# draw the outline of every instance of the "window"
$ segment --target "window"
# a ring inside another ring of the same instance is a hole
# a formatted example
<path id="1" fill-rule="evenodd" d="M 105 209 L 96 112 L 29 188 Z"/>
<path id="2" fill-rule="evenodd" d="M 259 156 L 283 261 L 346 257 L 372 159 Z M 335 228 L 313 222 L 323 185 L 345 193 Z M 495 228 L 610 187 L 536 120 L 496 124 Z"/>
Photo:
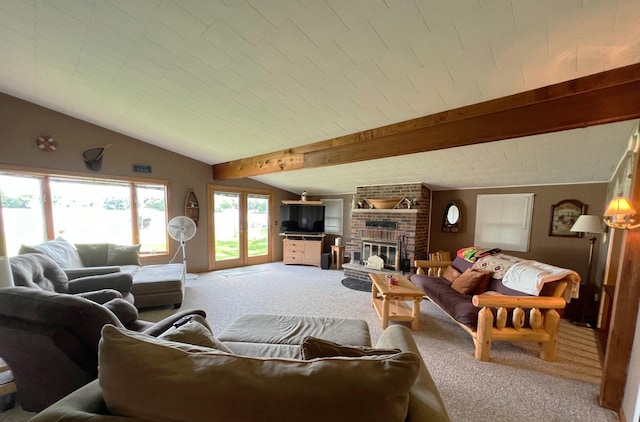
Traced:
<path id="1" fill-rule="evenodd" d="M 325 233 L 330 234 L 339 235 L 343 235 L 343 199 L 323 199 L 323 203 L 325 206 L 325 221 L 324 223 Z"/>
<path id="2" fill-rule="evenodd" d="M 43 208 L 42 187 L 42 179 L 33 177 L 19 177 L 0 174 L 0 191 L 5 240 L 8 254 L 13 255 L 17 254 L 21 244 L 37 244 L 46 239 L 45 216 Z"/>
<path id="3" fill-rule="evenodd" d="M 145 183 L 26 174 L 5 174 L 0 174 L 0 189 L 2 205 L 3 228 L 9 256 L 17 254 L 21 244 L 35 244 L 58 237 L 63 237 L 71 243 L 92 243 L 99 242 L 125 244 L 141 244 L 141 253 L 168 253 L 166 228 L 167 216 L 166 206 L 167 186 L 161 183 Z"/>
<path id="4" fill-rule="evenodd" d="M 534 194 L 499 194 L 495 195 L 478 195 L 476 216 L 474 244 L 483 247 L 498 248 L 511 251 L 527 252 L 529 248 L 529 240 L 530 236 Z"/>

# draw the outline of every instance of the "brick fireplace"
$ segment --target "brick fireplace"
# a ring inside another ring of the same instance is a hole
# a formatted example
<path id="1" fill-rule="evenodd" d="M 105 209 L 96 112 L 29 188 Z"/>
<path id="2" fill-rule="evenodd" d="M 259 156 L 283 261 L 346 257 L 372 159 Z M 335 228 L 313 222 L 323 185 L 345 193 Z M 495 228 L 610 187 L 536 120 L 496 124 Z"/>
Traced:
<path id="1" fill-rule="evenodd" d="M 401 204 L 395 209 L 380 209 L 358 208 L 352 210 L 351 223 L 351 240 L 346 244 L 345 251 L 346 256 L 351 258 L 351 262 L 343 266 L 346 276 L 365 280 L 369 280 L 368 273 L 375 270 L 365 267 L 362 263 L 371 255 L 375 255 L 384 259 L 384 271 L 399 271 L 404 258 L 412 267 L 413 260 L 427 258 L 428 248 L 430 205 L 431 192 L 423 183 L 413 184 L 365 186 L 356 188 L 355 203 L 362 202 L 368 198 L 405 198 L 414 199 L 413 203 L 409 209 L 406 204 Z M 361 262 L 354 262 L 354 257 L 359 255 Z"/>

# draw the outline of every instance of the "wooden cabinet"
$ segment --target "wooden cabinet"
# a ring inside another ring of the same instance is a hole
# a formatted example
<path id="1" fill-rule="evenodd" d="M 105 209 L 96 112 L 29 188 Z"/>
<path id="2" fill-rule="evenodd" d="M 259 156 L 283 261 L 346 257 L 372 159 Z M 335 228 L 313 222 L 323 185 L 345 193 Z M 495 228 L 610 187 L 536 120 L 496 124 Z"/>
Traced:
<path id="1" fill-rule="evenodd" d="M 283 264 L 298 264 L 320 266 L 321 264 L 321 259 L 323 240 L 324 235 L 321 236 L 307 237 L 286 236 L 283 240 Z"/>

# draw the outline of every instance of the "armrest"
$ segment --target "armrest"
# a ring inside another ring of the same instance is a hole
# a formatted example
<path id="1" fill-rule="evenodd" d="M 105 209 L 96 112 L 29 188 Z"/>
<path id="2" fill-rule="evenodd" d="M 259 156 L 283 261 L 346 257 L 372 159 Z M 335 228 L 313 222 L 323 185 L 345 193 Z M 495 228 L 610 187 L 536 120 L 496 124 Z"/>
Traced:
<path id="1" fill-rule="evenodd" d="M 550 309 L 561 309 L 565 308 L 566 304 L 565 300 L 561 297 L 547 297 L 539 296 L 535 297 L 529 296 L 514 296 L 492 295 L 474 295 L 472 299 L 473 305 L 477 307 L 498 307 L 513 308 L 520 307 L 527 308 Z"/>
<path id="2" fill-rule="evenodd" d="M 103 289 L 114 289 L 126 294 L 131 291 L 133 283 L 131 274 L 119 272 L 110 274 L 92 276 L 75 279 L 69 281 L 69 293 L 79 293 Z"/>
<path id="3" fill-rule="evenodd" d="M 122 293 L 116 290 L 112 289 L 102 289 L 94 291 L 87 292 L 83 292 L 75 294 L 76 295 L 87 299 L 100 304 L 104 304 L 114 299 L 119 299 L 123 297 Z"/>
<path id="4" fill-rule="evenodd" d="M 70 280 L 88 276 L 101 275 L 120 272 L 120 266 L 100 266 L 98 267 L 90 267 L 70 268 L 62 269 Z"/>
<path id="5" fill-rule="evenodd" d="M 448 422 L 450 420 L 443 401 L 435 384 L 427 368 L 410 331 L 407 327 L 400 325 L 392 325 L 383 331 L 376 345 L 377 348 L 397 348 L 404 352 L 407 351 L 415 353 L 422 358 L 418 375 L 414 384 L 409 391 L 408 416 L 407 420 L 416 421 L 425 421 Z"/>
<path id="6" fill-rule="evenodd" d="M 143 331 L 143 333 L 156 337 L 163 333 L 173 326 L 173 324 L 182 318 L 189 315 L 199 315 L 206 319 L 206 313 L 201 310 L 186 310 L 177 313 L 162 320 L 156 323 L 150 327 Z"/>
<path id="7" fill-rule="evenodd" d="M 100 386 L 98 380 L 94 380 L 51 405 L 41 412 L 35 415 L 30 421 L 37 422 L 60 421 L 81 421 L 85 420 L 98 421 L 116 421 L 135 420 L 133 419 L 111 416 L 105 404 Z"/>
<path id="8" fill-rule="evenodd" d="M 413 265 L 417 268 L 416 273 L 419 274 L 423 274 L 431 276 L 441 276 L 444 269 L 450 265 L 452 261 L 444 261 L 422 260 L 415 260 Z"/>

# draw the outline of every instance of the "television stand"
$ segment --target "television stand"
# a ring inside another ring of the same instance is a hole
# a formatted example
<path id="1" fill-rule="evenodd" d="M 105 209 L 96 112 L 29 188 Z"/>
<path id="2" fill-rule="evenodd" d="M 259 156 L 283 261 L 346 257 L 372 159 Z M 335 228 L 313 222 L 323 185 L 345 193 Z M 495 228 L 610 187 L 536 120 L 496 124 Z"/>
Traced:
<path id="1" fill-rule="evenodd" d="M 305 265 L 321 266 L 321 258 L 323 247 L 323 241 L 326 234 L 311 234 L 297 233 L 295 234 L 280 234 L 283 238 L 283 263 L 286 265 L 294 264 Z"/>

